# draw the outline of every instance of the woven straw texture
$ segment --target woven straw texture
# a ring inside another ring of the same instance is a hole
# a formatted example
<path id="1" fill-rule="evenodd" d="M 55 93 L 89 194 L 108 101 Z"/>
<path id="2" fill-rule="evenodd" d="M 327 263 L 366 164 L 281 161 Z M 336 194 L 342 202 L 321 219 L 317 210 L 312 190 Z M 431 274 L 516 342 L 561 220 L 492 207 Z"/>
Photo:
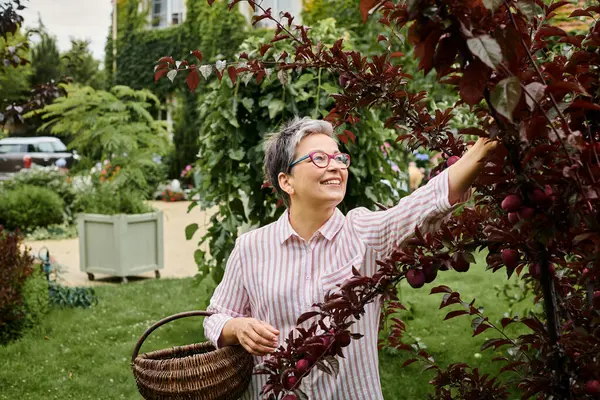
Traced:
<path id="1" fill-rule="evenodd" d="M 136 355 L 148 334 L 161 325 L 178 318 L 177 315 L 162 320 L 146 331 L 136 346 L 133 356 L 132 368 L 140 394 L 146 399 L 165 400 L 170 399 L 227 400 L 239 399 L 247 389 L 251 379 L 253 367 L 253 357 L 240 346 L 229 346 L 217 349 L 209 342 L 194 344 Z M 190 313 L 181 313 L 182 317 L 193 315 Z"/>

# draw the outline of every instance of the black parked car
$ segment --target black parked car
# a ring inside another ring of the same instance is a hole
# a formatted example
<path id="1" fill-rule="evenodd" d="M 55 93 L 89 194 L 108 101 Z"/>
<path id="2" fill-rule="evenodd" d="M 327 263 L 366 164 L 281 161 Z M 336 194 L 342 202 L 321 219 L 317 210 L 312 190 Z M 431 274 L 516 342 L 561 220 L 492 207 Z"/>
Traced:
<path id="1" fill-rule="evenodd" d="M 13 175 L 23 169 L 27 169 L 33 166 L 56 166 L 69 169 L 79 157 L 75 152 L 70 152 L 60 139 L 53 137 L 12 137 L 10 138 L 0 139 L 0 180 L 8 179 Z"/>

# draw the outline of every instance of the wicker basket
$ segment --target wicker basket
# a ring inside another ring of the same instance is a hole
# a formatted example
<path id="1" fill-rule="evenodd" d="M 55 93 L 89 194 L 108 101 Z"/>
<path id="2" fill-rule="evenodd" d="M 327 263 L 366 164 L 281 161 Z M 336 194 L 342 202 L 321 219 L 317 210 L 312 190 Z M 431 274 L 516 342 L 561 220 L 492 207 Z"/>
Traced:
<path id="1" fill-rule="evenodd" d="M 191 316 L 209 316 L 213 314 L 206 311 L 191 311 L 173 315 L 163 319 L 151 326 L 139 339 L 133 351 L 132 358 L 132 367 L 139 391 L 145 399 L 167 400 L 165 399 L 232 400 L 240 398 L 246 390 L 250 382 L 253 368 L 253 357 L 240 346 L 230 346 L 217 349 L 210 343 L 206 342 L 151 352 L 138 355 L 140 348 L 147 337 L 157 328 L 173 320 Z"/>

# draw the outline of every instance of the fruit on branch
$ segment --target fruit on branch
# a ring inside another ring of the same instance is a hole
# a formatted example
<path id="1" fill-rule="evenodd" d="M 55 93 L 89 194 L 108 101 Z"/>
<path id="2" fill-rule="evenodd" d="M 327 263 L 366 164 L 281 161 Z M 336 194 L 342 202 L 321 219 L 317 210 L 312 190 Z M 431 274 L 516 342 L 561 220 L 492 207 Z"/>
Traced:
<path id="1" fill-rule="evenodd" d="M 593 304 L 595 308 L 600 309 L 600 291 L 595 291 L 593 295 Z"/>
<path id="2" fill-rule="evenodd" d="M 298 360 L 295 365 L 296 370 L 301 374 L 303 374 L 308 370 L 310 366 L 310 362 L 306 359 L 300 359 L 302 360 Z"/>
<path id="3" fill-rule="evenodd" d="M 466 260 L 464 258 L 461 253 L 456 253 L 458 254 L 454 257 L 455 259 L 453 264 L 453 268 L 458 272 L 466 272 L 468 271 L 470 267 L 470 263 Z"/>
<path id="4" fill-rule="evenodd" d="M 519 213 L 517 212 L 509 212 L 508 215 L 508 219 L 510 223 L 516 224 L 519 220 Z"/>
<path id="5" fill-rule="evenodd" d="M 522 204 L 522 200 L 520 196 L 514 194 L 510 194 L 503 200 L 501 204 L 501 208 L 509 212 L 517 212 L 520 208 Z"/>
<path id="6" fill-rule="evenodd" d="M 436 266 L 432 265 L 428 265 L 423 267 L 423 271 L 425 278 L 425 283 L 430 283 L 434 281 L 436 279 L 437 275 L 437 270 Z"/>
<path id="7" fill-rule="evenodd" d="M 513 270 L 517 267 L 519 260 L 520 256 L 518 251 L 513 249 L 504 249 L 501 254 L 502 261 L 503 261 L 506 266 L 509 270 Z"/>
<path id="8" fill-rule="evenodd" d="M 285 395 L 282 399 L 283 400 L 297 400 L 297 396 L 294 394 L 289 394 Z"/>
<path id="9" fill-rule="evenodd" d="M 459 156 L 452 156 L 448 158 L 447 162 L 447 166 L 449 167 L 456 163 L 460 158 Z"/>
<path id="10" fill-rule="evenodd" d="M 351 342 L 351 338 L 350 333 L 346 331 L 342 331 L 336 336 L 336 340 L 341 347 L 345 347 L 349 346 Z"/>
<path id="11" fill-rule="evenodd" d="M 525 206 L 518 210 L 518 216 L 523 220 L 527 220 L 531 219 L 534 215 L 535 213 L 535 209 L 530 207 Z"/>
<path id="12" fill-rule="evenodd" d="M 550 198 L 545 192 L 538 188 L 537 188 L 533 190 L 529 196 L 532 203 L 539 206 L 545 206 L 549 204 L 550 200 Z"/>
<path id="13" fill-rule="evenodd" d="M 584 388 L 584 392 L 589 395 L 599 395 L 600 393 L 600 382 L 597 380 L 590 380 L 588 381 L 587 381 Z"/>
<path id="14" fill-rule="evenodd" d="M 329 347 L 329 346 L 331 342 L 332 338 L 328 336 L 323 336 L 321 339 L 322 344 L 326 347 L 325 348 Z"/>
<path id="15" fill-rule="evenodd" d="M 297 377 L 293 375 L 288 375 L 283 381 L 283 386 L 286 390 L 290 390 L 295 387 L 295 386 L 298 381 Z"/>
<path id="16" fill-rule="evenodd" d="M 424 285 L 425 281 L 425 275 L 423 271 L 419 269 L 412 269 L 407 272 L 406 277 L 407 280 L 410 286 L 414 288 L 420 288 Z"/>
<path id="17" fill-rule="evenodd" d="M 541 279 L 541 265 L 538 263 L 533 263 L 531 264 L 530 264 L 528 269 L 529 273 L 534 279 L 539 280 Z M 549 262 L 548 265 L 548 271 L 551 277 L 554 276 L 555 270 L 554 264 Z"/>

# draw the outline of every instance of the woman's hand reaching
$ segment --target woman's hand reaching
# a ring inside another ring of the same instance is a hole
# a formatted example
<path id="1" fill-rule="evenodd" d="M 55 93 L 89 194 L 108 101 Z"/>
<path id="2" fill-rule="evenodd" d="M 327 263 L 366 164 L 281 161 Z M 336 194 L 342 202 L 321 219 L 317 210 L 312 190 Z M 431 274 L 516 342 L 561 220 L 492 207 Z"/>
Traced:
<path id="1" fill-rule="evenodd" d="M 262 356 L 271 353 L 277 348 L 279 331 L 268 323 L 252 318 L 234 318 L 227 322 L 223 328 L 220 344 L 223 345 L 241 344 L 251 355 Z"/>

